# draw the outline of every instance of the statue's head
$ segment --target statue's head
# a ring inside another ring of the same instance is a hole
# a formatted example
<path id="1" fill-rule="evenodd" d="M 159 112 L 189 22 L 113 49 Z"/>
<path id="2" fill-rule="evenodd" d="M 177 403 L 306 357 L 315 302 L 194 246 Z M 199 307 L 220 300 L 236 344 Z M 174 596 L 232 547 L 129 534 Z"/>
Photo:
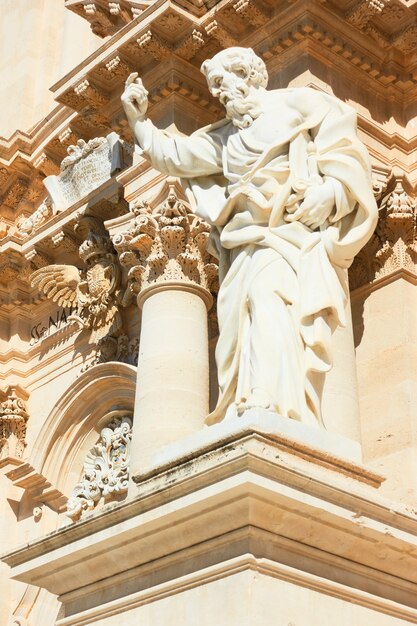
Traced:
<path id="1" fill-rule="evenodd" d="M 209 88 L 213 96 L 218 98 L 225 107 L 227 116 L 237 126 L 241 128 L 250 126 L 254 119 L 259 113 L 259 106 L 256 101 L 255 91 L 266 88 L 268 80 L 268 74 L 263 60 L 255 54 L 253 50 L 249 48 L 231 47 L 220 52 L 211 59 L 207 60 L 202 64 L 201 71 L 206 77 Z"/>

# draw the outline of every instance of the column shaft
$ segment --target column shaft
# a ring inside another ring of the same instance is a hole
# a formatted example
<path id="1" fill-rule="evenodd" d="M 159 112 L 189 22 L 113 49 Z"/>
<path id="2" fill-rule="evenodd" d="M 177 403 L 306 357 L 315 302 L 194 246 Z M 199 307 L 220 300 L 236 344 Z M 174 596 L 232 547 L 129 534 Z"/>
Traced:
<path id="1" fill-rule="evenodd" d="M 133 433 L 134 447 L 131 460 L 131 475 L 149 466 L 153 455 L 165 446 L 200 430 L 204 427 L 204 419 L 208 413 L 209 397 L 209 379 L 207 313 L 206 304 L 197 292 L 178 289 L 171 289 L 167 283 L 164 289 L 153 293 L 145 301 L 143 306 Z"/>

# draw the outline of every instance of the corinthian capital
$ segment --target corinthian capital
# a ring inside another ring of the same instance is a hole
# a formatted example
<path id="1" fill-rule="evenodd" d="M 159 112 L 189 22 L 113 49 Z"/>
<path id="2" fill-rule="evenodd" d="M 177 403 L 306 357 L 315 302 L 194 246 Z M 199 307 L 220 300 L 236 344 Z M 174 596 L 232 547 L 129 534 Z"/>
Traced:
<path id="1" fill-rule="evenodd" d="M 159 286 L 197 290 L 210 308 L 212 300 L 210 293 L 217 290 L 217 265 L 214 259 L 207 251 L 207 243 L 211 227 L 203 220 L 194 214 L 186 203 L 179 199 L 175 189 L 175 184 L 170 184 L 166 200 L 158 208 L 153 208 L 146 202 L 137 202 L 131 209 L 135 217 L 127 230 L 113 236 L 113 244 L 119 255 L 121 264 L 128 269 L 128 278 L 130 291 L 137 295 L 138 305 L 153 288 Z"/>
<path id="2" fill-rule="evenodd" d="M 379 207 L 379 219 L 375 232 L 370 240 L 357 256 L 349 272 L 351 290 L 372 285 L 378 281 L 401 273 L 405 276 L 417 276 L 417 217 L 415 193 L 403 172 L 395 171 L 384 183 L 382 179 L 374 182 L 374 191 Z"/>

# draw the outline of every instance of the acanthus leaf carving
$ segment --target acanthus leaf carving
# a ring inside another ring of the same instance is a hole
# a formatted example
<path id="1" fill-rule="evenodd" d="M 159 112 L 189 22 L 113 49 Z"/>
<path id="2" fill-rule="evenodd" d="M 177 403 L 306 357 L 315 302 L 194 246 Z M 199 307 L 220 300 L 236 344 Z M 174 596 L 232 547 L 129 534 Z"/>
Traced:
<path id="1" fill-rule="evenodd" d="M 178 46 L 175 51 L 176 54 L 187 60 L 189 60 L 194 57 L 194 56 L 199 49 L 205 45 L 205 41 L 202 33 L 196 29 L 193 29 L 191 35 L 185 38 Z"/>
<path id="2" fill-rule="evenodd" d="M 66 515 L 75 521 L 81 517 L 84 512 L 94 510 L 101 500 L 104 504 L 110 501 L 117 500 L 127 492 L 129 477 L 130 450 L 132 434 L 132 420 L 130 416 L 123 415 L 114 417 L 106 427 L 101 430 L 100 439 L 86 456 L 82 479 L 75 487 L 67 503 Z"/>
<path id="3" fill-rule="evenodd" d="M 128 291 L 136 295 L 152 285 L 169 281 L 190 283 L 197 285 L 208 292 L 216 289 L 217 265 L 214 258 L 208 253 L 206 247 L 210 231 L 210 227 L 205 221 L 193 214 L 187 204 L 180 200 L 175 189 L 175 185 L 171 180 L 166 200 L 158 207 L 154 209 L 146 202 L 139 201 L 132 206 L 131 210 L 135 217 L 128 230 L 113 237 L 113 243 L 122 265 L 128 269 Z"/>
<path id="4" fill-rule="evenodd" d="M 374 15 L 381 13 L 390 0 L 360 0 L 348 14 L 347 19 L 352 25 L 360 29 L 365 29 Z"/>
<path id="5" fill-rule="evenodd" d="M 26 404 L 29 394 L 22 388 L 18 385 L 11 385 L 1 392 L 3 400 L 0 404 L 0 459 L 10 456 L 21 458 L 23 454 L 26 444 L 26 427 L 29 416 Z"/>
<path id="6" fill-rule="evenodd" d="M 152 56 L 155 60 L 159 61 L 163 59 L 169 55 L 171 51 L 170 46 L 164 42 L 159 38 L 150 30 L 148 30 L 137 39 L 137 44 L 139 47 L 139 49 Z"/>
<path id="7" fill-rule="evenodd" d="M 357 256 L 349 272 L 351 291 L 386 277 L 400 270 L 405 270 L 415 275 L 417 274 L 417 200 L 406 190 L 407 186 L 406 178 L 402 172 L 397 172 L 394 178 L 388 178 L 384 181 L 380 178 L 374 185 L 374 192 L 379 204 L 379 220 L 374 234 L 368 243 Z"/>
<path id="8" fill-rule="evenodd" d="M 232 6 L 236 12 L 236 14 L 245 19 L 251 24 L 256 27 L 263 26 L 268 20 L 268 16 L 251 0 L 239 0 Z"/>

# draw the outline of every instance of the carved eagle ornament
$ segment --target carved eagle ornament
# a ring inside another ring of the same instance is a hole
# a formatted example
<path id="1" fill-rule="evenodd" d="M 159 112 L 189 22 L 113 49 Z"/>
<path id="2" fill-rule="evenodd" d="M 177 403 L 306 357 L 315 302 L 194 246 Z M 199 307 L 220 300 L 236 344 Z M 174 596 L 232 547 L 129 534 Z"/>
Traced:
<path id="1" fill-rule="evenodd" d="M 92 328 L 91 342 L 96 343 L 108 335 L 113 334 L 121 328 L 122 322 L 118 307 L 120 271 L 116 263 L 107 258 L 103 258 L 84 271 L 72 265 L 50 265 L 39 269 L 31 275 L 31 285 L 38 288 L 49 299 L 57 303 L 59 307 L 77 309 L 69 316 L 68 320 L 77 323 L 80 328 Z"/>

